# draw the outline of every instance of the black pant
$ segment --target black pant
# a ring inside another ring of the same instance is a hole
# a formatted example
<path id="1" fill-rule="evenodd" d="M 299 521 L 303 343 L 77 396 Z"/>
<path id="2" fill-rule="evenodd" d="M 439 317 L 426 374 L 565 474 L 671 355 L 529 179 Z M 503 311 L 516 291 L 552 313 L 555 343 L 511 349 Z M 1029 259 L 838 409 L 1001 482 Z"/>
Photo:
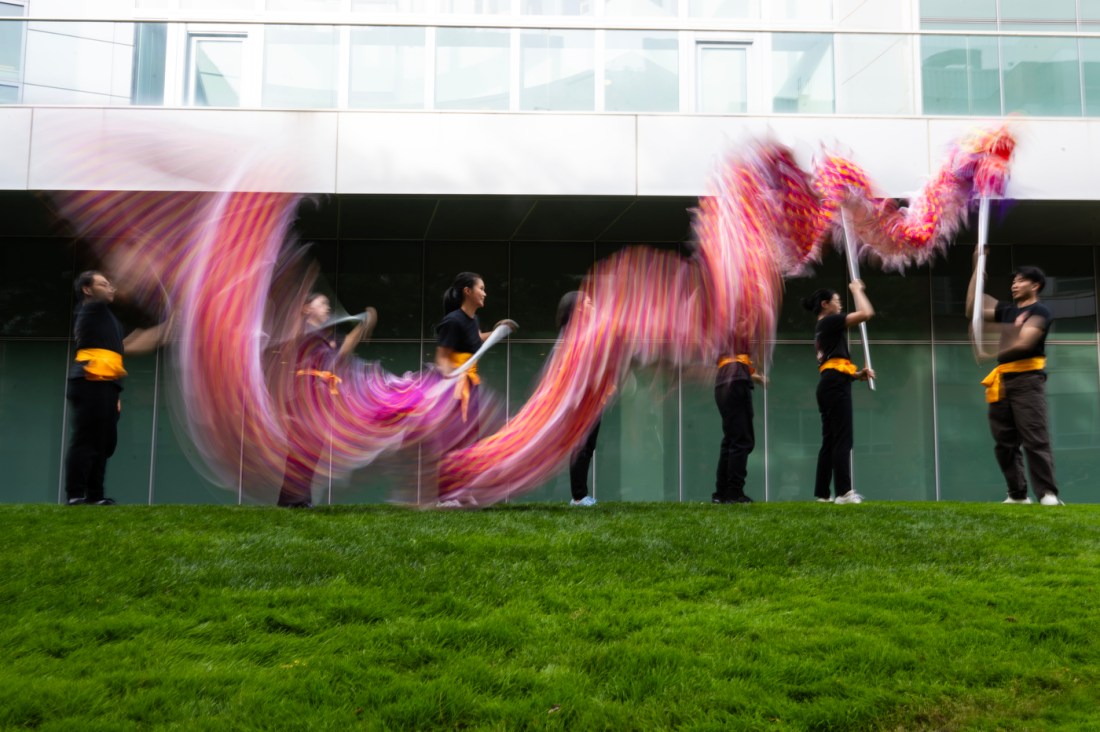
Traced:
<path id="1" fill-rule="evenodd" d="M 1026 455 L 1032 488 L 1038 498 L 1048 493 L 1057 495 L 1052 452 L 1049 437 L 1045 389 L 1046 373 L 1037 371 L 1003 375 L 1002 400 L 989 404 L 989 421 L 995 444 L 995 455 L 1006 481 L 1009 496 L 1015 499 L 1027 498 L 1027 484 L 1021 447 Z"/>
<path id="2" fill-rule="evenodd" d="M 66 490 L 68 498 L 84 498 L 89 501 L 98 501 L 104 497 L 104 481 L 107 460 L 114 454 L 117 444 L 118 405 L 121 390 L 117 383 L 110 381 L 91 381 L 84 379 L 73 379 L 69 381 L 66 395 L 71 407 L 73 429 L 66 459 Z"/>
<path id="3" fill-rule="evenodd" d="M 842 496 L 851 490 L 851 474 L 850 457 L 853 446 L 853 418 L 851 388 L 852 380 L 850 376 L 834 369 L 827 369 L 821 373 L 816 395 L 822 423 L 822 444 L 818 456 L 814 494 L 819 498 L 830 498 L 830 482 L 834 482 L 835 496 Z"/>
<path id="4" fill-rule="evenodd" d="M 752 398 L 753 389 L 751 380 L 739 379 L 716 383 L 714 392 L 716 403 L 722 419 L 723 438 L 721 444 L 717 469 L 715 499 L 727 500 L 744 496 L 744 486 L 747 476 L 747 460 L 755 445 L 753 420 L 754 416 Z"/>
<path id="5" fill-rule="evenodd" d="M 589 493 L 587 484 L 589 469 L 596 447 L 601 420 L 598 420 L 592 428 L 583 444 L 572 457 L 569 470 L 571 494 L 574 500 L 581 500 Z"/>

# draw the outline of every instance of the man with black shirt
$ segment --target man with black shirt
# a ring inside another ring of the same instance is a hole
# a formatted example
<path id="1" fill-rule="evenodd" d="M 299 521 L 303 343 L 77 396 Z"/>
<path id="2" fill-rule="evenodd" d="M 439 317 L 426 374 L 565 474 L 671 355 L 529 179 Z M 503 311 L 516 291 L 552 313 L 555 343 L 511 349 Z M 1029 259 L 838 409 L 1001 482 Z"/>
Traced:
<path id="1" fill-rule="evenodd" d="M 995 455 L 1006 481 L 1008 494 L 1004 504 L 1029 504 L 1022 451 L 1026 454 L 1032 488 L 1043 506 L 1061 505 L 1056 485 L 1052 452 L 1049 436 L 1045 390 L 1046 374 L 1045 342 L 1052 320 L 1051 311 L 1038 300 L 1045 283 L 1045 274 L 1037 267 L 1023 266 L 1014 271 L 1011 287 L 1012 303 L 1007 303 L 984 296 L 982 308 L 983 320 L 1003 324 L 996 358 L 998 365 L 981 383 L 986 387 L 989 421 L 995 444 Z M 974 313 L 976 268 L 970 282 L 967 299 L 967 315 Z M 979 353 L 979 357 L 991 358 L 992 354 Z"/>
<path id="2" fill-rule="evenodd" d="M 75 289 L 80 302 L 76 312 L 74 330 L 77 352 L 69 373 L 66 397 L 70 404 L 73 428 L 66 460 L 67 505 L 115 505 L 115 500 L 104 496 L 104 481 L 107 460 L 113 455 L 117 442 L 117 425 L 121 409 L 121 380 L 127 373 L 123 367 L 122 353 L 132 354 L 151 351 L 159 344 L 165 325 L 135 331 L 124 339 L 121 325 L 109 307 L 115 298 L 116 288 L 101 272 L 87 270 L 75 280 Z"/>

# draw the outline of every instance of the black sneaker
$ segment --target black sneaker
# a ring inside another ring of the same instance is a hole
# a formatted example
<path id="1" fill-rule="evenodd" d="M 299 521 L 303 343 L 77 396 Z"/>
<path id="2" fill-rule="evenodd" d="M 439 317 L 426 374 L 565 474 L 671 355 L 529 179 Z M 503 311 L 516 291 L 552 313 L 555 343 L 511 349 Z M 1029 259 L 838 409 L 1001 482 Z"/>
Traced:
<path id="1" fill-rule="evenodd" d="M 280 503 L 278 507 L 301 509 L 312 509 L 313 507 L 312 503 L 308 500 L 299 501 L 286 503 Z"/>
<path id="2" fill-rule="evenodd" d="M 729 503 L 744 504 L 748 504 L 754 502 L 751 498 L 746 495 L 742 494 L 727 501 Z"/>
<path id="3" fill-rule="evenodd" d="M 114 498 L 105 497 L 94 501 L 87 501 L 91 505 L 106 506 L 110 506 L 117 505 L 117 502 Z"/>
<path id="4" fill-rule="evenodd" d="M 72 497 L 67 500 L 66 505 L 70 506 L 83 505 L 87 503 L 86 499 L 83 497 Z"/>

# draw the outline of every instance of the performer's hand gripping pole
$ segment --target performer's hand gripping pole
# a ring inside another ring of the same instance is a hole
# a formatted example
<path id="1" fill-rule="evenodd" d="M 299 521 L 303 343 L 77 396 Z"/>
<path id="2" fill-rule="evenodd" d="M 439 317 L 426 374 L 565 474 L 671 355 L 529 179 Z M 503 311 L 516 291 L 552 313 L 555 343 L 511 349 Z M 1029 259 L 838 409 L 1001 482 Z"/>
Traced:
<path id="1" fill-rule="evenodd" d="M 852 227 L 848 211 L 842 207 L 841 212 L 844 231 L 845 246 L 850 277 L 851 281 L 860 280 L 859 267 L 855 249 L 855 234 Z M 868 337 L 867 323 L 862 321 L 859 325 L 864 355 L 864 368 L 873 369 L 870 355 Z M 870 390 L 875 391 L 875 379 L 867 379 Z"/>
<path id="2" fill-rule="evenodd" d="M 978 228 L 977 255 L 975 266 L 975 288 L 973 304 L 972 325 L 973 342 L 977 353 L 981 353 L 983 349 L 984 284 L 986 261 L 986 247 L 988 235 L 989 199 L 987 195 L 980 198 Z"/>

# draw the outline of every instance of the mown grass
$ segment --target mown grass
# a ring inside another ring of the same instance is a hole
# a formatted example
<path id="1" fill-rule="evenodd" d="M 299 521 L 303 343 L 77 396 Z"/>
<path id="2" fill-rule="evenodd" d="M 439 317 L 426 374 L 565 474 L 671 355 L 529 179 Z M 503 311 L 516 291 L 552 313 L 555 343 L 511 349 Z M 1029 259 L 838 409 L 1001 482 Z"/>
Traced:
<path id="1" fill-rule="evenodd" d="M 871 503 L 853 507 L 789 504 L 739 506 L 610 504 L 587 510 L 545 506 L 500 507 L 478 512 L 421 512 L 385 507 L 334 507 L 305 512 L 261 508 L 0 506 L 0 620 L 0 726 L 7 729 L 606 729 L 971 730 L 1100 728 L 1100 506 L 1027 506 Z"/>

